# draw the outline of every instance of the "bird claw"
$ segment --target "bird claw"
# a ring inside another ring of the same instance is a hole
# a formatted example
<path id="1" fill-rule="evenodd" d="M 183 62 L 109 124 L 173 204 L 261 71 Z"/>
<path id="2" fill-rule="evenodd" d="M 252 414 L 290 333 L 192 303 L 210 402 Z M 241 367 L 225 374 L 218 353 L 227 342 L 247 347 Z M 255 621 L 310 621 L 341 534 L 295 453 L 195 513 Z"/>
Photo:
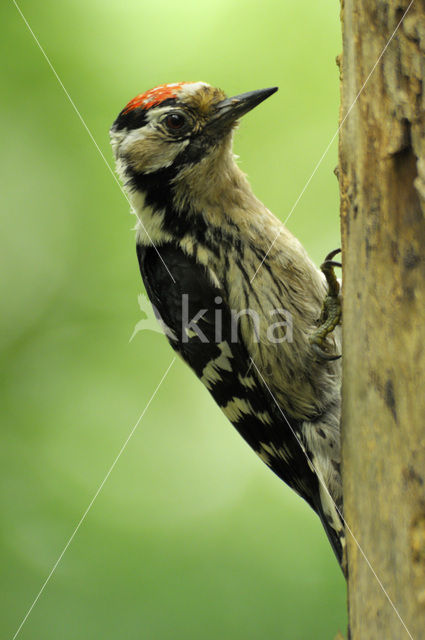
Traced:
<path id="1" fill-rule="evenodd" d="M 327 337 L 335 328 L 340 323 L 341 314 L 340 286 L 334 271 L 334 267 L 342 267 L 341 263 L 333 260 L 336 255 L 341 252 L 341 249 L 336 249 L 328 254 L 320 267 L 325 276 L 328 286 L 328 293 L 324 301 L 318 327 L 313 333 L 310 338 L 311 345 L 313 350 L 320 359 L 327 361 L 332 361 L 340 358 L 341 354 L 329 354 L 323 348 Z"/>
<path id="2" fill-rule="evenodd" d="M 315 353 L 323 360 L 330 361 L 338 360 L 342 357 L 341 354 L 337 354 L 333 355 L 326 352 L 316 343 L 312 342 L 312 348 Z"/>

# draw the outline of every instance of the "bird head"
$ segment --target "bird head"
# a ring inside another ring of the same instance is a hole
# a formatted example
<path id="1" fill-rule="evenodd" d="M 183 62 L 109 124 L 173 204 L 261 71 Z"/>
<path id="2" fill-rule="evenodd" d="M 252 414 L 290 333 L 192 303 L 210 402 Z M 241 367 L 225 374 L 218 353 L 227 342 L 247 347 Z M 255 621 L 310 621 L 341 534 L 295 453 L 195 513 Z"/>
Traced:
<path id="1" fill-rule="evenodd" d="M 165 181 L 169 184 L 177 179 L 180 173 L 203 163 L 210 163 L 207 173 L 211 174 L 211 162 L 227 153 L 231 154 L 232 132 L 239 118 L 252 109 L 276 91 L 276 87 L 244 93 L 227 99 L 223 91 L 202 82 L 182 82 L 162 85 L 138 95 L 129 102 L 120 113 L 111 128 L 110 135 L 119 174 L 129 189 L 146 192 Z"/>

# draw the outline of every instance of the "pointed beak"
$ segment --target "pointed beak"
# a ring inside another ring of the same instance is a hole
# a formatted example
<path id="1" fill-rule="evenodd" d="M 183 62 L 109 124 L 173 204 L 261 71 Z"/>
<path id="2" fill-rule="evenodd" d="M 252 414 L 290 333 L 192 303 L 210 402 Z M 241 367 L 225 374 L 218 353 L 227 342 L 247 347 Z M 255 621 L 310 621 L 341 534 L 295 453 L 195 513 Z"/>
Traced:
<path id="1" fill-rule="evenodd" d="M 220 133 L 227 129 L 240 118 L 278 90 L 278 87 L 257 90 L 241 94 L 221 101 L 216 107 L 216 111 L 204 128 L 209 133 Z"/>

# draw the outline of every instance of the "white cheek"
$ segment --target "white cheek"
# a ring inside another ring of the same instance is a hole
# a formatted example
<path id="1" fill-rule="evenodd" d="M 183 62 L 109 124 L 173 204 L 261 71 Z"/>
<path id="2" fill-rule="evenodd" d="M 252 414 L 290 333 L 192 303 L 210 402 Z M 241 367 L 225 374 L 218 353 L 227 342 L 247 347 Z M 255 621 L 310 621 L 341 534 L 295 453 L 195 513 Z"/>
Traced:
<path id="1" fill-rule="evenodd" d="M 183 140 L 179 142 L 156 142 L 154 145 L 149 139 L 155 130 L 152 122 L 140 128 L 129 131 L 125 129 L 120 131 L 110 131 L 111 143 L 116 161 L 117 172 L 123 180 L 125 176 L 125 169 L 127 162 L 125 159 L 127 155 L 132 153 L 131 149 L 136 142 L 138 146 L 145 144 L 151 146 L 152 150 L 152 154 L 148 157 L 146 157 L 142 167 L 140 167 L 143 173 L 152 173 L 160 169 L 168 167 L 172 165 L 175 159 L 189 144 L 189 140 Z M 157 145 L 157 153 L 153 152 Z"/>
<path id="2" fill-rule="evenodd" d="M 127 130 L 120 130 L 110 129 L 110 140 L 115 159 L 119 158 L 120 147 L 122 143 L 127 135 Z"/>
<path id="3" fill-rule="evenodd" d="M 144 168 L 144 173 L 152 173 L 161 169 L 166 168 L 171 166 L 178 155 L 186 148 L 189 143 L 189 140 L 184 140 L 178 143 L 169 143 L 161 148 L 161 153 L 154 156 L 146 164 Z"/>
<path id="4" fill-rule="evenodd" d="M 124 156 L 131 144 L 138 140 L 142 141 L 146 136 L 145 126 L 144 127 L 130 131 L 130 132 L 126 129 L 115 130 L 113 129 L 110 130 L 110 140 L 114 155 L 117 162 L 117 168 L 121 158 Z"/>
<path id="5" fill-rule="evenodd" d="M 129 147 L 136 142 L 140 142 L 142 145 L 144 140 L 147 138 L 149 133 L 146 126 L 140 128 L 132 130 L 129 132 L 127 132 L 120 145 L 119 149 L 120 155 L 125 155 L 127 152 Z"/>

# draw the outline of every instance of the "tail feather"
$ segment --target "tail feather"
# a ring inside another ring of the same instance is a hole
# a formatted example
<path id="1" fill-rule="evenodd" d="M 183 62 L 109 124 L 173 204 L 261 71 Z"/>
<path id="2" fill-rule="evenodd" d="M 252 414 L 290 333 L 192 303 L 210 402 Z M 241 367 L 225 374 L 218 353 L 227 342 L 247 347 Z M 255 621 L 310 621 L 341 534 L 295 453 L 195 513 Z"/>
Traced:
<path id="1" fill-rule="evenodd" d="M 330 496 L 326 493 L 325 499 L 323 499 L 325 491 L 321 491 L 321 500 L 315 506 L 315 510 L 319 516 L 333 550 L 344 575 L 347 579 L 346 544 L 344 523 L 342 517 L 342 513 L 339 513 L 340 509 L 336 507 Z M 323 503 L 326 505 L 326 511 L 324 510 Z"/>

